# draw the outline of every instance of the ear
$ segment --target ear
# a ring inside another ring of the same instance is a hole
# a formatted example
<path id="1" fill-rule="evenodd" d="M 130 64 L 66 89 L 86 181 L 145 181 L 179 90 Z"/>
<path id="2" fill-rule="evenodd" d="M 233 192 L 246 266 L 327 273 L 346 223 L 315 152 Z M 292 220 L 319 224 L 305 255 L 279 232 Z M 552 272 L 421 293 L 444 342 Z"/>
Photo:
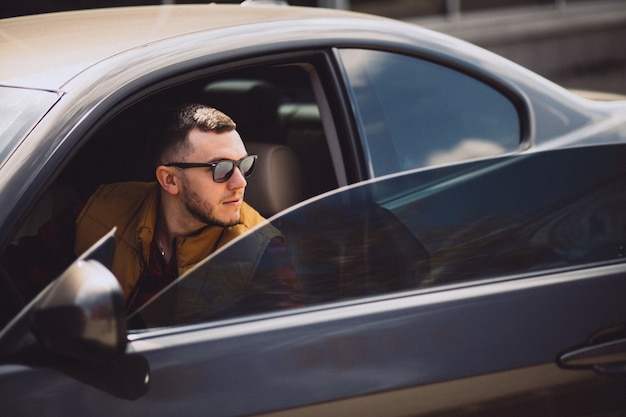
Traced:
<path id="1" fill-rule="evenodd" d="M 162 165 L 156 168 L 156 178 L 163 190 L 170 194 L 175 195 L 179 194 L 179 177 L 178 179 L 176 168 L 172 167 L 167 167 Z"/>

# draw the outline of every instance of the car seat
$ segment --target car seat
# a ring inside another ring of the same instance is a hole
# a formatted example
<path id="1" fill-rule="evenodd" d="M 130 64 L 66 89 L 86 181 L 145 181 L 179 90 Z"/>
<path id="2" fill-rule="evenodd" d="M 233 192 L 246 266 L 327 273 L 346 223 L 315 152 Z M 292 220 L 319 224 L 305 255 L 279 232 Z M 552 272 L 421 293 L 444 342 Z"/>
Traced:
<path id="1" fill-rule="evenodd" d="M 253 174 L 248 179 L 248 184 L 245 194 L 245 200 L 265 217 L 269 217 L 303 200 L 302 175 L 297 157 L 291 148 L 283 145 L 259 142 L 248 142 L 246 146 L 248 153 L 259 155 Z"/>

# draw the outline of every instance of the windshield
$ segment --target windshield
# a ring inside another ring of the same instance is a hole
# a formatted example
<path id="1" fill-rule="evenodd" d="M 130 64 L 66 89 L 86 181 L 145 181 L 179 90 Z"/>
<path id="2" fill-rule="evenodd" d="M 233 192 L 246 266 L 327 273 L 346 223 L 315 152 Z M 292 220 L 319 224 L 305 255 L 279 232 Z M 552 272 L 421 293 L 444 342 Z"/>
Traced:
<path id="1" fill-rule="evenodd" d="M 287 211 L 218 252 L 181 278 L 140 311 L 147 327 L 155 327 L 195 323 L 251 314 L 277 311 L 286 307 L 314 305 L 408 291 L 505 279 L 605 262 L 624 262 L 626 235 L 626 145 L 568 149 L 503 157 L 395 175 L 341 189 Z M 285 266 L 284 258 L 276 265 L 260 262 L 262 252 L 269 248 L 268 238 L 278 243 L 273 250 L 282 246 L 297 280 L 297 293 L 279 285 Z"/>
<path id="2" fill-rule="evenodd" d="M 58 94 L 49 91 L 33 90 L 0 86 L 0 164 L 2 164 L 24 137 L 35 125 L 52 106 L 58 98 Z"/>

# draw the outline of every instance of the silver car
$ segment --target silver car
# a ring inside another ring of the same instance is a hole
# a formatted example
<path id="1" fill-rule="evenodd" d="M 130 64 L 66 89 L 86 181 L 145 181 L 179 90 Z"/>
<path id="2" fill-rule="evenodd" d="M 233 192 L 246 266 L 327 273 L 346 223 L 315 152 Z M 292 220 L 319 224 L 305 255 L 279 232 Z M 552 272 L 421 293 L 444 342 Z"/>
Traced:
<path id="1" fill-rule="evenodd" d="M 120 8 L 48 14 L 0 20 L 0 238 L 2 245 L 0 280 L 0 404 L 1 416 L 246 416 L 250 415 L 295 416 L 626 416 L 626 101 L 596 102 L 577 96 L 502 58 L 464 42 L 410 24 L 345 11 L 278 6 L 251 6 L 206 4 Z M 182 101 L 203 102 L 231 114 L 249 151 L 260 156 L 245 196 L 269 221 L 214 254 L 128 317 L 117 280 L 108 268 L 115 229 L 71 263 L 52 283 L 30 276 L 34 297 L 27 297 L 12 265 L 19 263 L 26 269 L 43 257 L 55 259 L 54 248 L 43 247 L 32 258 L 18 259 L 11 250 L 104 182 L 153 180 L 148 164 L 153 123 L 165 106 Z M 221 284 L 248 282 L 257 265 L 250 259 L 256 236 L 268 227 L 278 228 L 286 239 L 286 249 L 298 279 L 300 303 L 285 309 L 266 305 L 252 284 L 226 303 L 218 298 Z"/>

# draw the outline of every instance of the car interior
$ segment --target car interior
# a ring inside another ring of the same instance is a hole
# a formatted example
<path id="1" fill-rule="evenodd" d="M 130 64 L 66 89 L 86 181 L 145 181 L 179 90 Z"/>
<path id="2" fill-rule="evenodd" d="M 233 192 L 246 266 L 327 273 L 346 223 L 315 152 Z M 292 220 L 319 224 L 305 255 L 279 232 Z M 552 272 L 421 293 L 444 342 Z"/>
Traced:
<path id="1" fill-rule="evenodd" d="M 259 155 L 254 174 L 248 178 L 245 200 L 267 218 L 303 200 L 338 187 L 336 168 L 337 161 L 332 160 L 312 81 L 310 64 L 295 64 L 257 66 L 201 77 L 172 86 L 140 99 L 121 110 L 92 132 L 31 209 L 11 240 L 15 243 L 37 234 L 40 227 L 76 203 L 85 202 L 99 185 L 122 181 L 154 181 L 153 157 L 150 145 L 161 113 L 177 103 L 196 102 L 206 104 L 221 110 L 233 119 L 249 153 Z"/>
<path id="2" fill-rule="evenodd" d="M 293 65 L 266 69 L 256 68 L 193 81 L 147 98 L 120 113 L 104 126 L 72 161 L 61 176 L 61 182 L 70 185 L 82 197 L 88 196 L 99 184 L 130 180 L 150 181 L 154 178 L 150 152 L 151 128 L 162 110 L 177 102 L 197 102 L 210 105 L 224 112 L 233 119 L 249 153 L 259 155 L 254 175 L 250 177 L 245 199 L 264 216 L 269 217 L 298 202 L 337 187 L 337 181 L 318 107 L 314 98 L 309 75 L 302 66 Z M 83 174 L 90 171 L 89 177 Z"/>
<path id="3" fill-rule="evenodd" d="M 254 174 L 248 178 L 245 200 L 267 219 L 304 200 L 345 185 L 345 169 L 339 152 L 329 147 L 339 145 L 328 117 L 321 117 L 326 98 L 316 95 L 316 82 L 310 64 L 296 64 L 256 66 L 199 78 L 162 90 L 133 103 L 121 110 L 90 134 L 87 141 L 72 157 L 32 210 L 12 241 L 36 234 L 39 227 L 75 202 L 84 202 L 102 184 L 124 181 L 154 181 L 153 157 L 150 144 L 155 135 L 161 113 L 177 103 L 196 102 L 207 104 L 221 110 L 233 119 L 249 153 L 259 155 Z M 308 227 L 302 230 L 297 226 L 284 230 L 292 236 L 295 258 L 301 270 L 302 285 L 312 302 L 317 302 L 397 290 L 417 285 L 416 276 L 422 277 L 428 268 L 427 256 L 418 240 L 379 207 L 364 208 L 357 213 L 363 219 L 355 231 L 344 230 L 345 236 L 336 236 L 338 242 L 331 242 L 324 236 L 312 236 Z M 401 237 L 406 238 L 405 251 L 395 251 L 391 246 L 387 254 L 371 257 L 371 240 L 383 242 Z M 399 271 L 396 282 L 390 283 L 387 276 L 389 271 L 381 270 L 383 263 L 381 257 L 400 258 L 396 268 L 411 272 L 407 278 Z M 336 223 L 327 230 L 334 230 L 338 221 L 354 225 L 355 212 L 349 210 L 341 215 L 327 214 Z M 319 269 L 330 263 L 335 263 L 336 270 L 327 274 Z M 321 254 L 309 248 L 327 248 Z M 359 269 L 348 268 L 353 264 L 360 264 Z"/>
<path id="4" fill-rule="evenodd" d="M 211 105 L 233 118 L 249 154 L 259 154 L 254 174 L 247 180 L 246 201 L 267 218 L 299 202 L 338 187 L 339 183 L 336 173 L 344 169 L 332 157 L 314 92 L 310 72 L 306 65 L 294 64 L 249 68 L 196 79 L 164 90 L 143 99 L 122 110 L 94 133 L 87 143 L 71 159 L 54 183 L 50 185 L 13 238 L 14 243 L 24 236 L 35 234 L 41 225 L 75 201 L 85 201 L 99 185 L 122 181 L 155 181 L 150 142 L 154 136 L 155 125 L 162 112 L 177 103 L 196 102 Z"/>

